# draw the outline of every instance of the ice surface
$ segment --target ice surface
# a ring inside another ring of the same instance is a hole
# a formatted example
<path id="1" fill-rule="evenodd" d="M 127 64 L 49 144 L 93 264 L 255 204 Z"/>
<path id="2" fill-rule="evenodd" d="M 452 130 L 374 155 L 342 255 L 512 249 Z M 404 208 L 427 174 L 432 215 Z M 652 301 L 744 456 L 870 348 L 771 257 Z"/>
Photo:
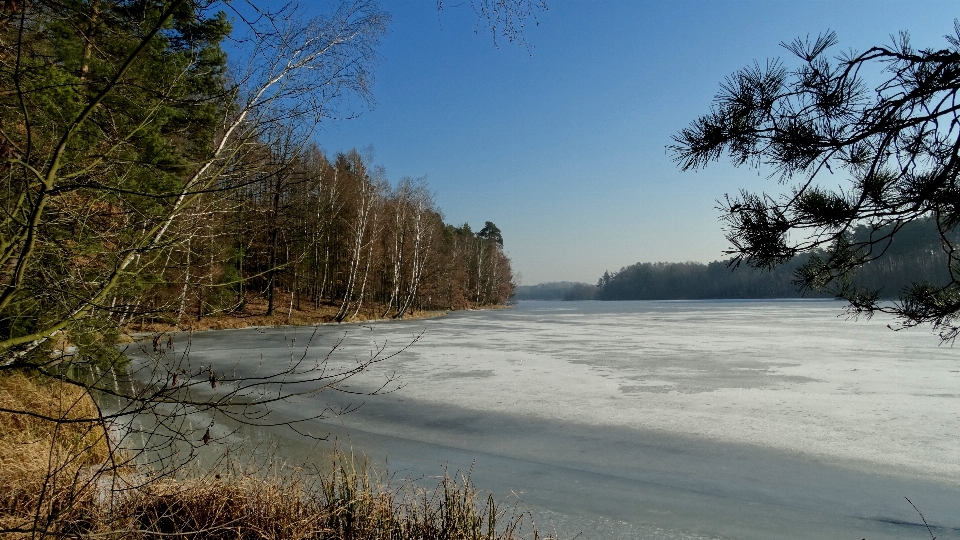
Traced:
<path id="1" fill-rule="evenodd" d="M 765 302 L 579 303 L 574 311 L 564 303 L 525 303 L 513 310 L 458 314 L 447 318 L 396 325 L 377 325 L 372 339 L 398 345 L 422 327 L 425 335 L 412 351 L 389 365 L 403 376 L 405 398 L 438 405 L 455 404 L 466 409 L 549 419 L 573 425 L 596 425 L 657 430 L 728 442 L 745 443 L 821 457 L 856 461 L 868 467 L 883 466 L 918 475 L 960 482 L 960 459 L 955 438 L 960 432 L 960 352 L 925 331 L 892 332 L 880 317 L 868 322 L 839 319 L 839 302 Z"/>
<path id="2" fill-rule="evenodd" d="M 476 478 L 488 481 L 490 490 L 516 491 L 549 522 L 569 530 L 586 528 L 587 538 L 812 537 L 833 533 L 869 538 L 918 537 L 919 518 L 901 497 L 910 496 L 933 524 L 952 530 L 960 526 L 960 352 L 925 330 L 892 332 L 884 319 L 849 321 L 841 317 L 843 304 L 831 301 L 717 301 L 711 302 L 525 302 L 512 309 L 459 313 L 431 320 L 320 327 L 307 353 L 319 357 L 346 331 L 344 346 L 337 360 L 345 365 L 383 345 L 394 351 L 422 333 L 418 344 L 351 384 L 351 391 L 371 390 L 395 374 L 404 386 L 391 394 L 367 399 L 323 393 L 312 406 L 365 402 L 358 412 L 311 426 L 317 433 L 329 431 L 375 456 L 389 455 L 391 470 L 433 475 L 444 461 L 467 468 L 476 459 Z M 203 364 L 280 365 L 303 353 L 311 328 L 212 332 L 193 336 L 191 362 Z M 292 417 L 304 414 L 304 402 L 279 411 Z"/>

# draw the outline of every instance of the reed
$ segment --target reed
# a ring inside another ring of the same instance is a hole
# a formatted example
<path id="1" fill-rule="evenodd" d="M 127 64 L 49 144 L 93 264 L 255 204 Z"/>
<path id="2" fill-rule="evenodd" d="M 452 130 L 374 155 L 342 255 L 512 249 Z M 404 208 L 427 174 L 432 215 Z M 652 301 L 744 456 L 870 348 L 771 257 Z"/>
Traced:
<path id="1" fill-rule="evenodd" d="M 109 461 L 110 453 L 107 434 L 100 421 L 97 407 L 85 389 L 55 380 L 16 372 L 4 374 L 0 380 L 0 415 L 0 530 L 23 530 L 49 527 L 51 523 L 63 520 L 76 522 L 86 519 L 78 510 L 92 506 L 101 465 Z M 5 411 L 24 411 L 28 414 Z"/>
<path id="2" fill-rule="evenodd" d="M 399 540 L 510 540 L 540 537 L 529 515 L 516 505 L 501 505 L 490 495 L 482 496 L 466 475 L 443 475 L 434 488 L 426 489 L 408 479 L 395 484 L 388 475 L 375 473 L 354 455 L 336 450 L 323 467 L 282 467 L 252 469 L 235 465 L 204 474 L 181 471 L 161 478 L 142 469 L 114 466 L 106 432 L 99 420 L 97 406 L 83 388 L 21 374 L 0 375 L 0 409 L 31 413 L 0 413 L 0 533 L 4 538 L 65 537 L 96 537 L 138 540 L 178 538 L 182 539 Z"/>
<path id="3" fill-rule="evenodd" d="M 395 488 L 357 463 L 353 456 L 337 453 L 329 472 L 310 474 L 299 468 L 270 475 L 224 474 L 184 481 L 169 480 L 141 489 L 113 511 L 126 517 L 128 531 L 136 531 L 135 538 L 152 539 L 175 537 L 218 540 L 275 538 L 280 539 L 392 540 L 407 539 L 438 540 L 508 540 L 539 537 L 528 515 L 515 506 L 504 509 L 491 496 L 481 497 L 466 475 L 455 478 L 445 474 L 434 489 L 424 489 L 407 480 Z"/>

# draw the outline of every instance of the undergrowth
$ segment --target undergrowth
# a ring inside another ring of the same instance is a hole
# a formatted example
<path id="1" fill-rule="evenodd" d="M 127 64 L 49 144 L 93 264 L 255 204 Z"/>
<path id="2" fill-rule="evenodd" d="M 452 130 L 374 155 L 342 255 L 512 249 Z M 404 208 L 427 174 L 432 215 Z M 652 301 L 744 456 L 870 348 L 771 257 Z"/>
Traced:
<path id="1" fill-rule="evenodd" d="M 84 389 L 20 374 L 0 375 L 0 410 L 27 411 L 31 414 L 0 413 L 0 480 L 4 489 L 0 507 L 0 534 L 5 538 L 27 538 L 192 539 L 389 540 L 412 539 L 435 540 L 510 540 L 539 537 L 528 515 L 515 505 L 504 508 L 491 496 L 482 497 L 466 476 L 443 476 L 434 489 L 425 489 L 408 480 L 393 485 L 388 476 L 374 473 L 350 455 L 336 451 L 325 466 L 312 470 L 279 466 L 269 472 L 232 467 L 201 475 L 185 473 L 162 475 L 130 467 L 117 467 L 109 448 L 107 432 L 100 423 L 96 405 Z"/>
<path id="2" fill-rule="evenodd" d="M 95 404 L 85 389 L 50 379 L 13 372 L 0 376 L 0 484 L 0 530 L 49 528 L 49 522 L 58 520 L 60 516 L 71 515 L 77 520 L 76 509 L 90 507 L 101 465 L 109 462 L 110 451 L 105 430 L 97 420 L 100 416 Z"/>

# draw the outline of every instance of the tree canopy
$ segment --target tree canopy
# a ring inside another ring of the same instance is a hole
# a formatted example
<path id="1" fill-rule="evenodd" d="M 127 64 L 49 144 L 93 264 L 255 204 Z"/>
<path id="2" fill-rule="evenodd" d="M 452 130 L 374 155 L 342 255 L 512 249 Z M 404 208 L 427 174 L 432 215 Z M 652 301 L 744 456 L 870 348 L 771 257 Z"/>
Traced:
<path id="1" fill-rule="evenodd" d="M 701 169 L 726 154 L 734 164 L 766 171 L 789 188 L 778 194 L 746 192 L 728 196 L 720 203 L 734 265 L 744 262 L 755 267 L 773 268 L 804 252 L 812 256 L 794 275 L 800 289 L 823 290 L 849 301 L 851 314 L 891 313 L 906 327 L 930 323 L 946 341 L 960 334 L 960 258 L 955 231 L 960 221 L 960 125 L 958 95 L 960 88 L 960 26 L 957 22 L 941 48 L 915 48 L 905 32 L 887 45 L 875 46 L 863 52 L 829 53 L 839 41 L 833 32 L 781 44 L 794 58 L 789 68 L 781 59 L 744 68 L 723 81 L 711 110 L 674 136 L 670 148 L 681 170 Z M 934 221 L 948 279 L 936 284 L 918 280 L 903 288 L 896 303 L 881 303 L 879 291 L 852 279 L 865 263 L 885 256 L 892 241 L 908 223 L 928 217 Z"/>
<path id="2" fill-rule="evenodd" d="M 230 63 L 221 45 L 231 33 L 229 3 L 182 0 L 73 0 L 31 2 L 0 10 L 0 211 L 0 368 L 29 365 L 66 343 L 79 349 L 78 356 L 113 358 L 119 329 L 134 320 L 182 323 L 188 312 L 197 317 L 242 310 L 250 293 L 267 297 L 267 315 L 274 314 L 279 293 L 288 297 L 287 314 L 302 303 L 337 305 L 336 321 L 354 318 L 362 306 L 378 305 L 382 315 L 399 317 L 414 309 L 443 309 L 504 302 L 512 291 L 512 274 L 500 230 L 489 221 L 479 234 L 445 225 L 426 185 L 406 178 L 393 190 L 381 169 L 353 150 L 330 159 L 309 140 L 321 118 L 335 115 L 343 100 L 369 98 L 377 47 L 390 17 L 372 0 L 343 0 L 319 17 L 303 18 L 293 6 L 249 21 L 233 11 L 251 38 Z"/>
<path id="3" fill-rule="evenodd" d="M 207 186 L 215 175 L 205 173 L 206 166 L 225 157 L 211 147 L 232 99 L 226 79 L 226 58 L 219 45 L 231 28 L 222 12 L 208 11 L 191 2 L 69 1 L 63 2 L 33 2 L 0 12 L 0 87 L 0 152 L 3 156 L 0 229 L 0 350 L 27 352 L 47 338 L 69 329 L 81 343 L 85 327 L 98 327 L 107 333 L 114 325 L 102 324 L 103 307 L 112 292 L 128 282 L 165 242 L 171 221 L 180 212 L 190 191 Z"/>
<path id="4" fill-rule="evenodd" d="M 484 227 L 477 233 L 477 237 L 495 242 L 502 247 L 503 245 L 503 238 L 500 229 L 493 223 L 487 220 Z"/>
<path id="5" fill-rule="evenodd" d="M 287 425 L 344 412 L 322 407 L 293 420 L 270 418 L 278 402 L 333 389 L 344 390 L 346 381 L 393 355 L 384 344 L 365 358 L 330 364 L 341 342 L 306 362 L 309 344 L 300 360 L 241 376 L 224 364 L 191 365 L 188 338 L 174 340 L 173 329 L 190 330 L 189 321 L 220 314 L 272 316 L 269 323 L 295 322 L 293 309 L 326 313 L 336 322 L 364 316 L 398 318 L 415 310 L 454 309 L 505 302 L 515 288 L 500 229 L 488 221 L 481 234 L 445 223 L 425 182 L 406 178 L 393 186 L 371 157 L 352 150 L 327 156 L 311 139 L 319 123 L 358 102 L 369 103 L 378 47 L 390 17 L 376 0 L 339 0 L 324 4 L 313 17 L 292 2 L 272 8 L 226 0 L 35 0 L 0 3 L 0 381 L 8 388 L 35 383 L 60 404 L 48 410 L 41 399 L 3 401 L 0 422 L 36 421 L 50 436 L 42 461 L 19 492 L 30 496 L 2 510 L 0 534 L 81 536 L 97 533 L 74 518 L 92 491 L 112 502 L 118 470 L 127 478 L 133 464 L 150 471 L 121 488 L 128 493 L 192 463 L 200 448 L 224 443 L 213 422 L 228 418 L 239 425 Z M 521 38 L 522 23 L 542 6 L 533 0 L 479 1 L 467 3 L 477 12 L 478 24 L 512 41 Z M 145 353 L 131 362 L 117 346 L 122 333 L 153 332 L 153 340 L 136 338 L 129 346 Z M 129 533 L 121 517 L 107 513 L 108 536 Z M 78 458 L 99 445 L 110 458 Z M 199 414 L 211 423 L 194 423 Z"/>

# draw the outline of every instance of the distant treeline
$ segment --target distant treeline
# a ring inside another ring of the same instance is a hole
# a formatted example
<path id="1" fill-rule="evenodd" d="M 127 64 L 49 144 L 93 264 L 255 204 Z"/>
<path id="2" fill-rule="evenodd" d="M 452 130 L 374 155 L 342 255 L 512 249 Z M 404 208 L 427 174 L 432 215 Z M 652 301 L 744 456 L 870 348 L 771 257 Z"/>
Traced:
<path id="1" fill-rule="evenodd" d="M 726 261 L 716 261 L 706 264 L 695 262 L 673 263 L 637 263 L 612 273 L 605 272 L 597 285 L 595 298 L 599 300 L 640 300 L 786 298 L 802 296 L 793 283 L 793 274 L 806 261 L 806 257 L 798 257 L 772 271 L 756 269 L 743 265 L 733 270 Z M 811 297 L 826 296 L 816 292 L 806 294 Z"/>
<path id="2" fill-rule="evenodd" d="M 593 300 L 596 293 L 596 286 L 587 283 L 577 282 L 562 281 L 560 282 L 550 282 L 533 285 L 523 285 L 516 287 L 515 294 L 515 300 L 540 300 L 545 301 L 554 300 Z"/>
<path id="3" fill-rule="evenodd" d="M 728 261 L 669 263 L 637 263 L 614 272 L 605 272 L 595 287 L 584 283 L 558 282 L 518 287 L 516 298 L 522 300 L 663 300 L 686 299 L 736 299 L 757 298 L 830 297 L 828 293 L 816 291 L 800 292 L 794 282 L 796 271 L 809 261 L 812 254 L 803 254 L 772 270 L 755 269 L 743 264 L 735 268 Z M 910 283 L 924 282 L 940 286 L 948 281 L 946 259 L 935 223 L 930 219 L 907 223 L 896 235 L 881 258 L 864 265 L 853 279 L 852 284 L 879 291 L 882 298 L 897 298 Z M 875 238 L 886 235 L 886 230 L 873 231 L 866 227 L 859 227 L 851 241 L 865 241 L 872 233 Z"/>
<path id="4" fill-rule="evenodd" d="M 596 299 L 609 300 L 723 299 L 758 298 L 823 297 L 831 295 L 815 291 L 800 292 L 794 283 L 796 271 L 808 261 L 812 254 L 803 254 L 772 270 L 755 269 L 742 264 L 734 269 L 727 261 L 717 261 L 707 264 L 693 262 L 681 263 L 639 263 L 623 268 L 617 272 L 605 272 L 597 284 Z M 912 283 L 925 282 L 940 286 L 948 281 L 946 258 L 935 223 L 929 219 L 908 223 L 898 232 L 880 259 L 865 264 L 853 279 L 852 284 L 879 291 L 882 298 L 897 298 L 902 291 Z M 883 229 L 876 231 L 862 225 L 855 232 L 852 242 L 866 241 L 872 234 L 875 239 L 889 232 Z"/>

